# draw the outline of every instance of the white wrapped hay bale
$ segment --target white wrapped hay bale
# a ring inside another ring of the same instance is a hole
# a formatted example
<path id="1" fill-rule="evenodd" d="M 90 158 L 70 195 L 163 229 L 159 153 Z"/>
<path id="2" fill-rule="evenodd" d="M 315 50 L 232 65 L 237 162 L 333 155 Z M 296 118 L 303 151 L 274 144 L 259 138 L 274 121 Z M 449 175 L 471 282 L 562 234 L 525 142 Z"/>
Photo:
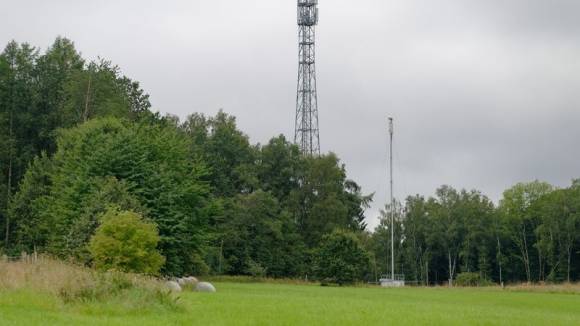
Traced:
<path id="1" fill-rule="evenodd" d="M 196 279 L 198 278 L 193 277 L 189 276 L 191 277 L 184 277 L 177 279 L 177 282 L 182 286 L 190 286 L 194 287 L 200 282 Z"/>
<path id="2" fill-rule="evenodd" d="M 216 288 L 210 283 L 206 282 L 199 282 L 196 287 L 196 290 L 197 292 L 214 293 L 216 292 Z"/>
<path id="3" fill-rule="evenodd" d="M 179 283 L 175 281 L 168 281 L 166 284 L 167 288 L 171 290 L 173 292 L 181 292 L 182 290 L 182 289 Z"/>
<path id="4" fill-rule="evenodd" d="M 198 279 L 192 276 L 188 277 L 186 277 L 184 278 L 187 284 L 193 285 L 197 285 L 199 283 Z"/>

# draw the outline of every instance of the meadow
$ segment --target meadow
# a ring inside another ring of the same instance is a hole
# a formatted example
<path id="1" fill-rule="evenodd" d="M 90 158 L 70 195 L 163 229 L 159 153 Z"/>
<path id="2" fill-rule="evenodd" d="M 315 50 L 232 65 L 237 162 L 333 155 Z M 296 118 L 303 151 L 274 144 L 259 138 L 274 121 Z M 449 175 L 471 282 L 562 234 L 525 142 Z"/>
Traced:
<path id="1" fill-rule="evenodd" d="M 179 293 L 176 306 L 154 305 L 128 308 L 116 303 L 91 301 L 69 304 L 64 303 L 55 296 L 26 289 L 0 290 L 0 325 L 215 325 L 449 325 L 580 325 L 580 295 L 572 293 L 552 293 L 527 289 L 474 288 L 464 289 L 432 288 L 416 288 L 386 289 L 375 287 L 324 287 L 312 285 L 277 284 L 263 283 L 214 283 L 219 291 L 214 294 L 187 292 Z"/>

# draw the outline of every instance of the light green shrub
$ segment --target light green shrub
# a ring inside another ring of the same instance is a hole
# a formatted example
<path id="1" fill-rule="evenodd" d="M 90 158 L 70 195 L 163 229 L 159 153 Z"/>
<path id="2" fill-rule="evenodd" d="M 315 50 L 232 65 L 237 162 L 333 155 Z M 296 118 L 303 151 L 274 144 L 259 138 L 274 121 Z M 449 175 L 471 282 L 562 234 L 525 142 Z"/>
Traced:
<path id="1" fill-rule="evenodd" d="M 159 252 L 157 248 L 160 238 L 155 224 L 144 221 L 140 215 L 130 211 L 118 212 L 110 209 L 102 218 L 102 223 L 98 228 L 95 234 L 90 240 L 89 249 L 93 259 L 93 263 L 96 268 L 100 270 L 111 270 L 152 275 L 156 275 L 164 263 L 165 259 Z"/>

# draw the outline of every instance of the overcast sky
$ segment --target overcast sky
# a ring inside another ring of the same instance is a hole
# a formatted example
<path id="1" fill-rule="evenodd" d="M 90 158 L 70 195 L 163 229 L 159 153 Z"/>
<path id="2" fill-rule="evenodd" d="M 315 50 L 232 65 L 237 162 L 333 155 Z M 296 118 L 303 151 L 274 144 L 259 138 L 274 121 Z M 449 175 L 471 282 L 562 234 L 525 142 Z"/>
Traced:
<path id="1" fill-rule="evenodd" d="M 518 182 L 540 179 L 558 186 L 567 186 L 572 178 L 580 178 L 580 0 L 320 0 L 320 23 L 317 29 L 317 63 L 321 140 L 322 150 L 336 152 L 346 165 L 350 177 L 362 185 L 365 192 L 376 192 L 373 208 L 368 212 L 370 225 L 376 225 L 377 212 L 387 199 L 387 116 L 395 117 L 395 195 L 400 198 L 413 194 L 432 195 L 439 185 L 448 184 L 457 188 L 478 189 L 495 201 L 501 198 L 503 190 Z M 104 57 L 120 66 L 124 74 L 140 82 L 157 110 L 185 117 L 194 111 L 213 115 L 221 108 L 237 117 L 240 128 L 255 142 L 265 143 L 271 137 L 282 133 L 293 140 L 297 70 L 296 0 L 182 0 L 148 1 L 142 0 L 90 1 L 68 0 L 4 0 L 0 13 L 0 45 L 13 39 L 46 49 L 58 34 L 72 39 L 86 58 Z"/>

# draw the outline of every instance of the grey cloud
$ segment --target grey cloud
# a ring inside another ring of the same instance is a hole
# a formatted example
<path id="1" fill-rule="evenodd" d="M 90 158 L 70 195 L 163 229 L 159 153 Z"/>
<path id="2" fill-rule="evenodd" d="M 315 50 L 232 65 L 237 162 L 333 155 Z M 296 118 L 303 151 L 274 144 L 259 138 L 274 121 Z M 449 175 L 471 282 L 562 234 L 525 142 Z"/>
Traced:
<path id="1" fill-rule="evenodd" d="M 386 117 L 390 115 L 396 118 L 396 195 L 400 198 L 417 193 L 430 196 L 440 184 L 479 189 L 497 201 L 503 190 L 516 182 L 540 179 L 565 187 L 573 177 L 580 177 L 580 127 L 580 41 L 579 2 L 574 0 L 408 0 L 404 1 L 382 0 L 320 0 L 321 19 L 318 31 L 318 77 L 322 149 L 336 152 L 346 164 L 350 177 L 358 181 L 366 192 L 376 192 L 375 202 L 369 213 L 369 223 L 376 226 L 376 217 L 387 196 Z M 23 0 L 6 3 L 0 13 L 0 45 L 14 39 L 46 48 L 58 34 L 71 38 L 88 58 L 105 57 L 119 65 L 125 74 L 142 82 L 157 109 L 184 117 L 195 110 L 213 115 L 220 107 L 237 116 L 240 127 L 256 142 L 265 142 L 272 136 L 283 133 L 292 139 L 297 61 L 295 1 L 285 0 L 139 1 L 135 0 L 90 2 L 67 0 Z"/>

